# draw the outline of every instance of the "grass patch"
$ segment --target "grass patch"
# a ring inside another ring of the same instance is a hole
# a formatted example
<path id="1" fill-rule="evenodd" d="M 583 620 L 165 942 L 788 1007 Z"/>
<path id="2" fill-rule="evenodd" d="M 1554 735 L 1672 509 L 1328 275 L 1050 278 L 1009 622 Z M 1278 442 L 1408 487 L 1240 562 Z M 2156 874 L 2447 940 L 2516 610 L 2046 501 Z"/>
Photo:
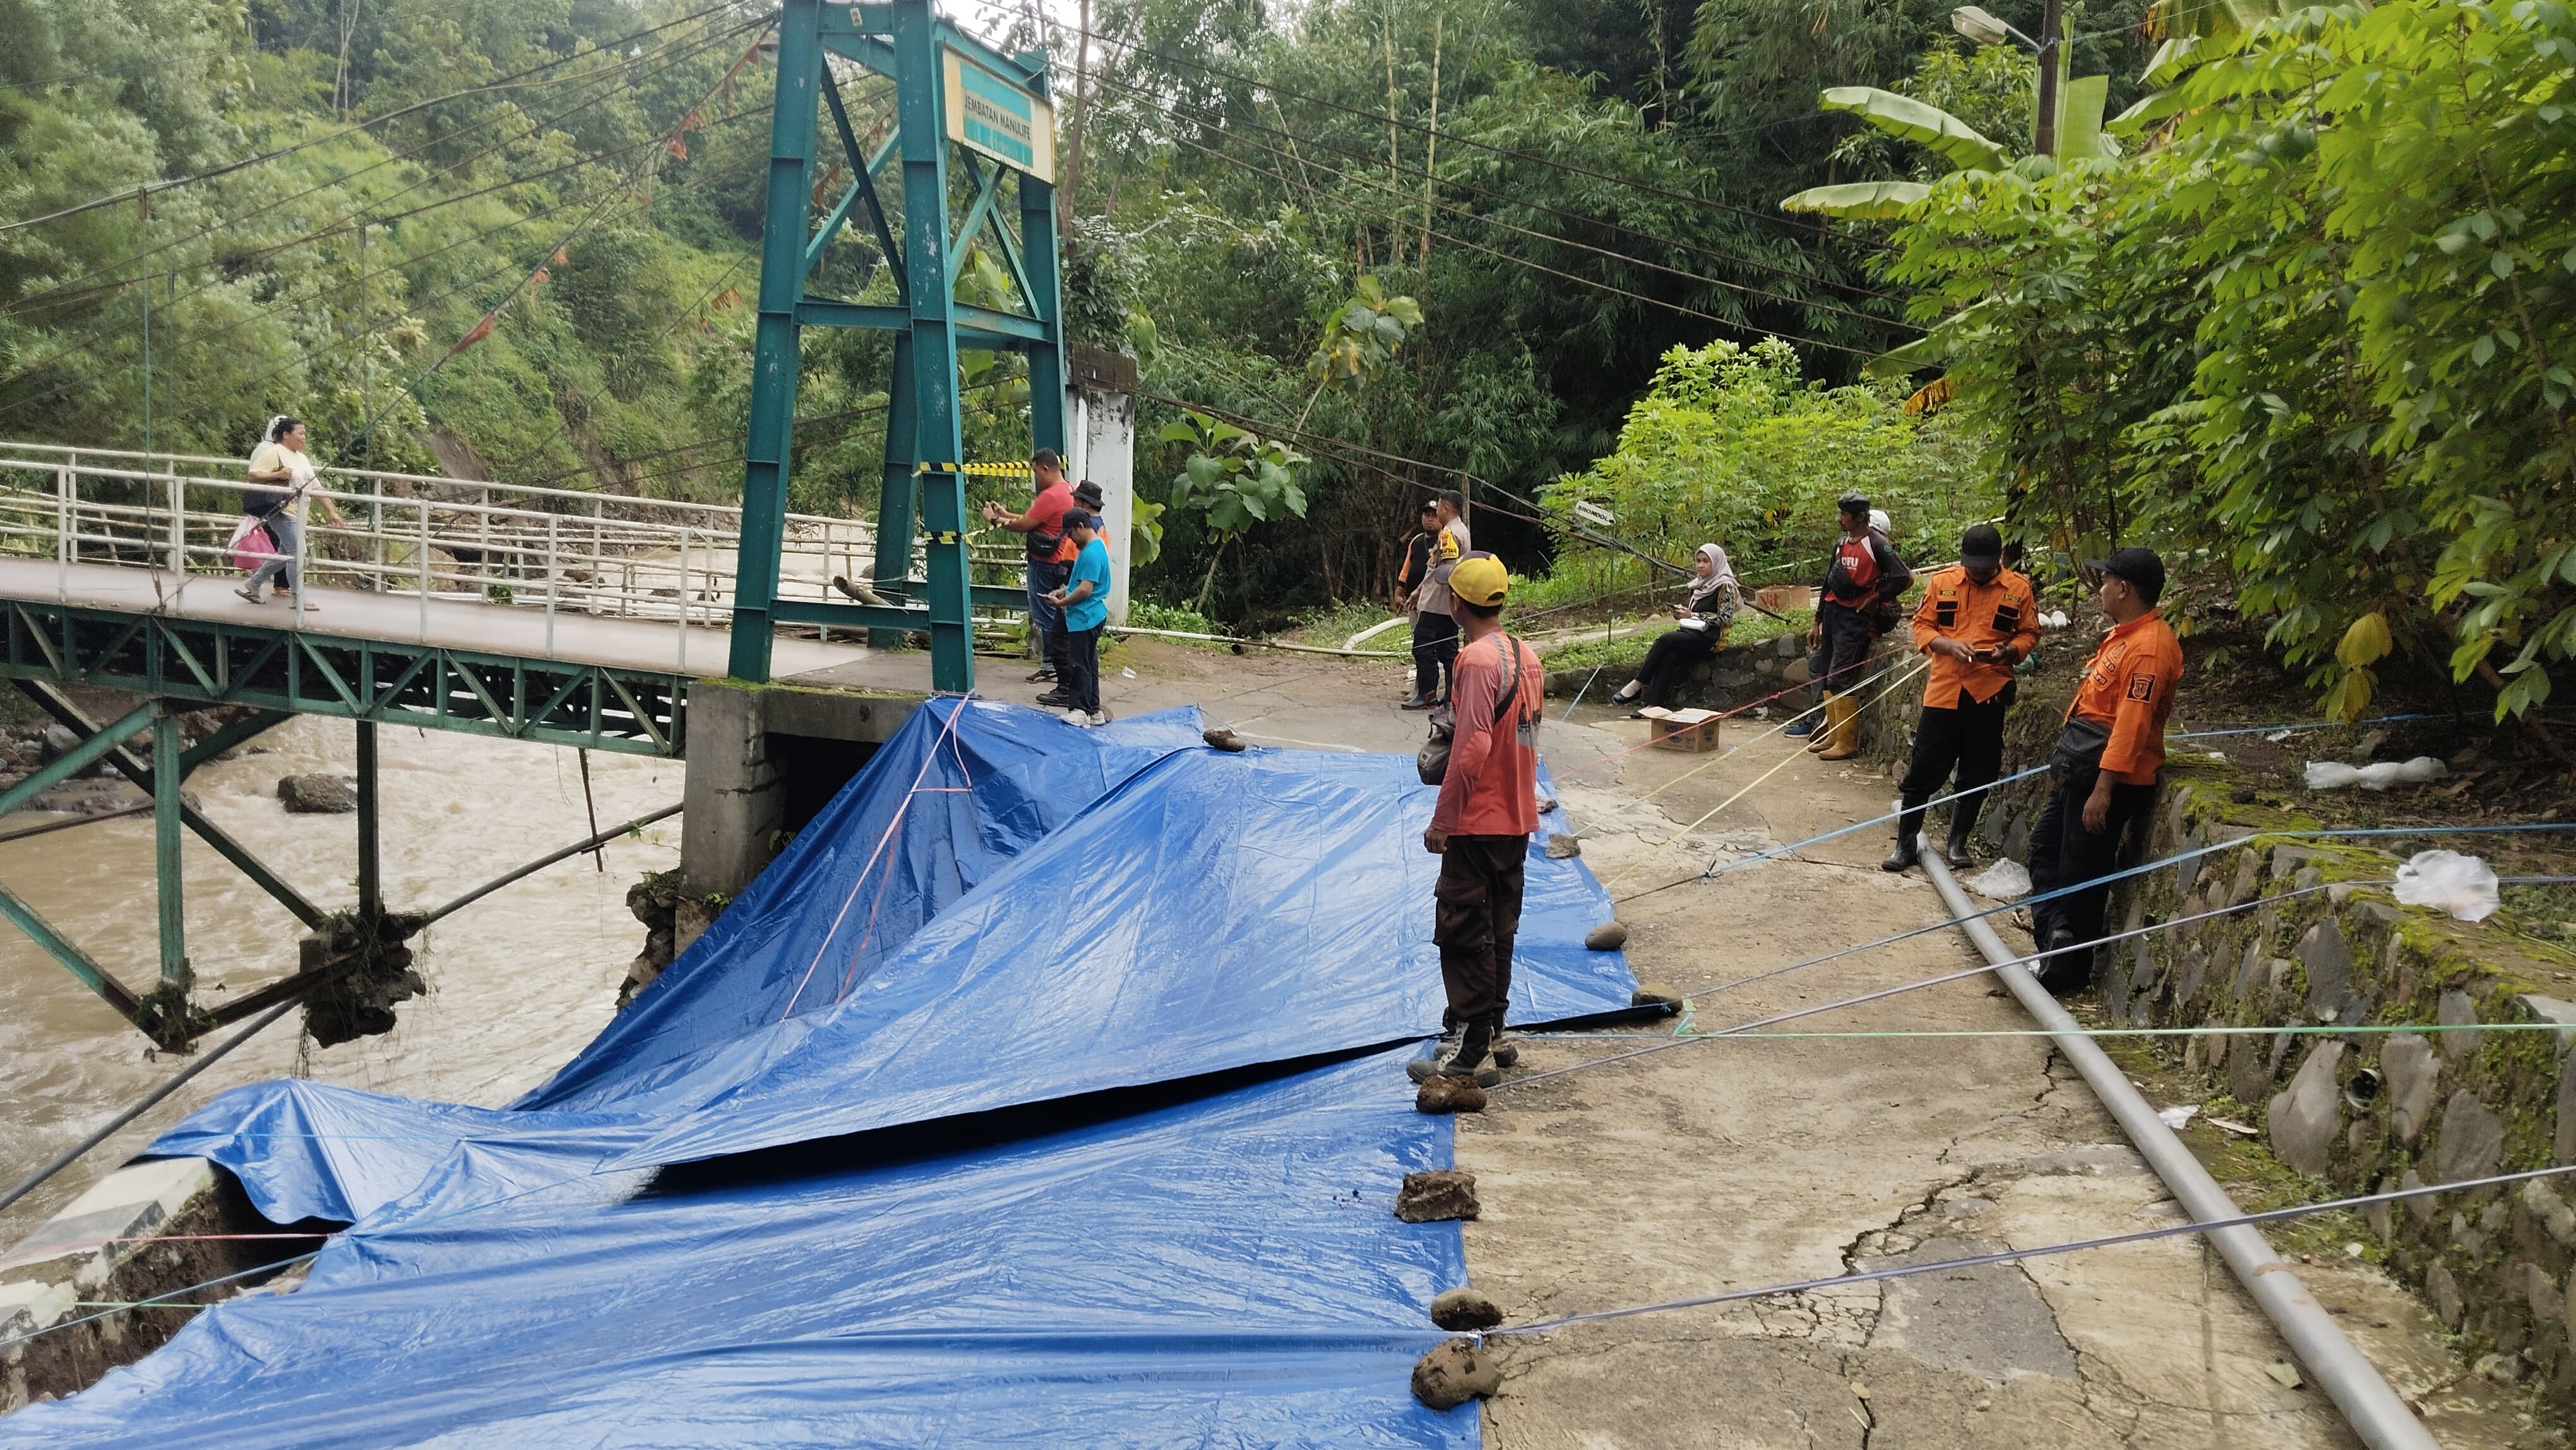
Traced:
<path id="1" fill-rule="evenodd" d="M 2333 1199 L 2345 1195 L 2328 1180 L 2302 1175 L 2279 1160 L 2260 1137 L 2247 1137 L 2216 1126 L 2211 1119 L 2222 1118 L 2260 1129 L 2265 1119 L 2263 1106 L 2244 1103 L 2223 1092 L 2210 1096 L 2207 1086 L 2181 1068 L 2183 1038 L 2096 1038 L 2107 1057 L 2137 1084 L 2153 1106 L 2199 1103 L 2201 1110 L 2177 1135 L 2244 1212 L 2261 1212 Z M 2338 1210 L 2259 1226 L 2268 1241 L 2284 1256 L 2307 1254 L 2321 1259 L 2354 1257 L 2373 1264 L 2384 1262 L 2385 1250 L 2358 1211 Z M 2088 1000 L 2068 1004 L 2086 1026 L 2104 1026 L 2097 1004 Z M 2360 1255 L 2349 1254 L 2353 1243 L 2364 1246 Z"/>
<path id="2" fill-rule="evenodd" d="M 1346 602 L 1303 615 L 1286 637 L 1296 642 L 1338 648 L 1352 636 L 1395 617 L 1385 606 L 1372 602 Z M 1391 648 L 1401 650 L 1407 647 L 1410 638 L 1401 625 L 1365 643 L 1361 648 Z"/>
<path id="3" fill-rule="evenodd" d="M 1642 660 L 1650 643 L 1672 626 L 1669 615 L 1625 615 L 1577 636 L 1539 647 L 1539 651 L 1548 669 L 1632 668 Z M 1730 646 L 1759 643 L 1792 632 L 1803 635 L 1812 617 L 1806 610 L 1786 611 L 1786 622 L 1747 610 L 1739 613 L 1727 633 L 1725 643 Z M 1604 639 L 1605 630 L 1633 626 L 1635 632 Z"/>

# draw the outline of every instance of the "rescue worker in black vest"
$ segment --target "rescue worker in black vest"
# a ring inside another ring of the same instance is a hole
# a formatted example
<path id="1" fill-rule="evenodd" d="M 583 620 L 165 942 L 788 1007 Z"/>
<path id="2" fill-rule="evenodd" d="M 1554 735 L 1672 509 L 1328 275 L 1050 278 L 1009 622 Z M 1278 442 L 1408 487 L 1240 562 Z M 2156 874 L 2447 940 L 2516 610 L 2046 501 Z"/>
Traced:
<path id="1" fill-rule="evenodd" d="M 1989 524 L 1977 524 L 1964 531 L 1958 563 L 1933 572 L 1912 620 L 1912 643 L 1928 660 L 1929 679 L 1903 784 L 1895 850 L 1881 864 L 1886 871 L 1902 871 L 1918 863 L 1917 841 L 1929 802 L 1956 773 L 1945 857 L 1953 867 L 1970 865 L 1969 842 L 1986 790 L 2000 773 L 2005 717 L 2016 696 L 2015 667 L 2037 647 L 2039 636 L 2033 587 L 2026 575 L 2003 568 L 2001 533 Z"/>
<path id="2" fill-rule="evenodd" d="M 1810 737 L 1808 748 L 1830 762 L 1858 755 L 1858 687 L 1873 644 L 1882 630 L 1879 620 L 1911 586 L 1913 575 L 1888 541 L 1870 527 L 1871 502 L 1863 495 L 1847 494 L 1837 501 L 1842 534 L 1829 558 L 1819 586 L 1809 668 L 1823 706 L 1824 724 L 1820 729 L 1812 719 L 1801 720 L 1782 733 L 1795 737 Z"/>

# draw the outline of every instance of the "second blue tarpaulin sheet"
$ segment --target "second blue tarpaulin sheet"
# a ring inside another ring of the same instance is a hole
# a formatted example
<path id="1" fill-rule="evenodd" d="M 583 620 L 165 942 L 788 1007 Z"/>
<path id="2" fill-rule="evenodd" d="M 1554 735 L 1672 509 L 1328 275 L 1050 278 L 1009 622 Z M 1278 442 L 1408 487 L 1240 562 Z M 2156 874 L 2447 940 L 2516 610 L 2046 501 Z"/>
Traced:
<path id="1" fill-rule="evenodd" d="M 1444 1336 L 1427 1321 L 1429 1299 L 1466 1278 L 1458 1224 L 1401 1224 L 1389 1210 L 1403 1174 L 1450 1162 L 1450 1120 L 1414 1113 L 1399 1050 L 1136 1115 L 1003 1143 L 846 1167 L 818 1155 L 798 1171 L 574 1174 L 544 1188 L 493 1182 L 467 1157 L 326 1250 L 296 1293 L 247 1295 L 197 1318 L 159 1352 L 77 1396 L 0 1419 L 0 1446 L 223 1445 L 232 1450 L 358 1446 L 803 1447 L 1031 1444 L 1139 1447 L 1233 1445 L 1468 1447 L 1479 1443 L 1477 1405 L 1433 1413 L 1410 1398 L 1411 1363 Z"/>
<path id="2" fill-rule="evenodd" d="M 1418 841 L 1432 801 L 1406 757 L 1206 748 L 1193 710 L 1083 731 L 1020 708 L 941 699 L 916 715 L 710 931 L 549 1086 L 505 1110 L 424 1103 L 308 1084 L 267 1084 L 223 1096 L 154 1146 L 222 1162 L 271 1216 L 357 1219 L 297 1295 L 254 1297 L 203 1316 L 146 1363 L 35 1419 L 75 1444 L 186 1423 L 240 1444 L 703 1443 L 985 1443 L 1059 1425 L 1056 1443 L 1468 1444 L 1475 1413 L 1430 1416 L 1403 1389 L 1432 1293 L 1462 1281 L 1455 1228 L 1419 1230 L 1391 1218 L 1395 1177 L 1448 1161 L 1445 1123 L 1413 1114 L 1398 1051 L 1094 1128 L 911 1165 L 831 1169 L 888 1141 L 852 1135 L 1079 1098 L 1050 1112 L 1102 1112 L 1103 1092 L 1173 1083 L 1164 1100 L 1212 1090 L 1204 1075 L 1372 1048 L 1437 1030 L 1442 1004 L 1430 898 L 1439 863 Z M 1516 963 L 1512 1018 L 1526 1024 L 1622 1010 L 1634 985 L 1623 957 L 1581 947 L 1610 904 L 1587 870 L 1533 848 Z M 784 1153 L 804 1170 L 757 1182 L 726 1177 Z"/>

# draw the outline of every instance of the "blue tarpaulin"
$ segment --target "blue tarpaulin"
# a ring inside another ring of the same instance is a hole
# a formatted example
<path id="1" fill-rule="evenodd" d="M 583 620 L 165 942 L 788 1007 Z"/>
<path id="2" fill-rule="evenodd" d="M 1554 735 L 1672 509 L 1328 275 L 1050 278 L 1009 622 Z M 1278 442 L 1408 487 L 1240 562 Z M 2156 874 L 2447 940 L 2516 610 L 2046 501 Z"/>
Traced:
<path id="1" fill-rule="evenodd" d="M 1403 1173 L 1450 1162 L 1450 1120 L 1415 1114 L 1397 1050 L 1176 1107 L 1008 1144 L 890 1164 L 703 1185 L 640 1173 L 578 1174 L 536 1191 L 506 1189 L 469 1160 L 329 1248 L 294 1294 L 252 1294 L 199 1317 L 160 1351 L 75 1397 L 0 1419 L 0 1445 L 66 1449 L 96 1445 L 596 1447 L 1046 1445 L 1137 1446 L 1273 1445 L 1469 1447 L 1479 1442 L 1477 1406 L 1435 1414 L 1410 1398 L 1412 1361 L 1445 1336 L 1426 1317 L 1430 1297 L 1466 1280 L 1458 1224 L 1404 1225 L 1388 1211 Z"/>
<path id="2" fill-rule="evenodd" d="M 1438 863 L 1418 842 L 1432 802 L 1406 757 L 1206 748 L 1193 710 L 1082 731 L 1019 707 L 940 699 L 920 711 L 703 938 L 548 1086 L 506 1109 L 470 1108 L 286 1081 L 228 1092 L 153 1145 L 225 1165 L 271 1218 L 354 1221 L 293 1296 L 255 1295 L 197 1318 L 162 1351 L 71 1401 L 0 1420 L 0 1443 L 86 1444 L 185 1427 L 226 1444 L 966 1444 L 1038 1436 L 1060 1444 L 1448 1444 L 1473 1438 L 1475 1415 L 1429 1416 L 1404 1391 L 1406 1369 L 1429 1343 L 1428 1296 L 1463 1280 L 1455 1231 L 1405 1227 L 1389 1211 L 1401 1171 L 1447 1164 L 1447 1127 L 1413 1113 L 1398 1050 L 1086 1129 L 898 1165 L 877 1162 L 886 1130 L 1008 1109 L 1098 1113 L 1101 1092 L 1163 1084 L 1166 1100 L 1215 1089 L 1185 1080 L 1379 1047 L 1436 1031 L 1442 1006 L 1429 896 Z M 1531 1024 L 1626 1008 L 1634 984 L 1622 957 L 1580 945 L 1610 906 L 1582 863 L 1531 851 L 1512 1018 Z"/>

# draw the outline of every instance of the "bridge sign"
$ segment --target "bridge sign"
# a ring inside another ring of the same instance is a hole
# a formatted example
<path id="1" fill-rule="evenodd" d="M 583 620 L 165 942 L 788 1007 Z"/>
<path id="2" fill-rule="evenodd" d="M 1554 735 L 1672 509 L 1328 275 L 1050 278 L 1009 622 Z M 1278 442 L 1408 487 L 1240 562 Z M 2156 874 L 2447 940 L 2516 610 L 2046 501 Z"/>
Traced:
<path id="1" fill-rule="evenodd" d="M 1053 183 L 1053 120 L 1048 101 L 970 59 L 955 49 L 942 47 L 946 134 L 959 144 L 1045 183 Z"/>

